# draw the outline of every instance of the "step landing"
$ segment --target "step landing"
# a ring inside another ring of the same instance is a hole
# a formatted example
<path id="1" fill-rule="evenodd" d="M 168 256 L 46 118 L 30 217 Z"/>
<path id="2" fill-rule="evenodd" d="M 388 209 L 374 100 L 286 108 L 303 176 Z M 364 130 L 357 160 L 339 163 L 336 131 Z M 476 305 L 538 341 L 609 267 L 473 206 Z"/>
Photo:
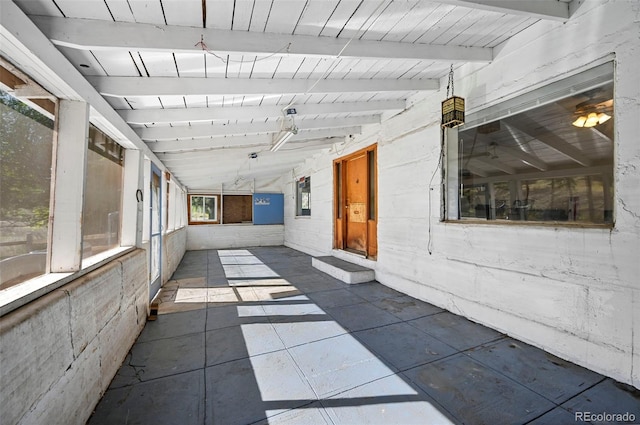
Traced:
<path id="1" fill-rule="evenodd" d="M 317 269 L 334 277 L 348 284 L 355 284 L 367 282 L 375 280 L 375 273 L 372 269 L 359 265 L 331 256 L 312 257 L 312 266 Z"/>

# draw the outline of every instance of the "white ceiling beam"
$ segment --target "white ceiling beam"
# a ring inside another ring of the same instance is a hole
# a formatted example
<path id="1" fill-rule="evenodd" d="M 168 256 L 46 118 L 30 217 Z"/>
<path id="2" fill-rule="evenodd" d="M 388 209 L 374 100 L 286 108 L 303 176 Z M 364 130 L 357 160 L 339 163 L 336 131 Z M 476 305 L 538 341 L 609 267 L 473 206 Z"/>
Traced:
<path id="1" fill-rule="evenodd" d="M 176 151 L 159 152 L 155 154 L 169 167 L 173 166 L 177 163 L 183 163 L 186 161 L 196 161 L 204 158 L 213 157 L 220 159 L 220 150 L 229 150 L 230 152 L 236 149 L 251 149 L 258 152 L 270 147 L 271 138 L 261 137 L 264 139 L 262 143 L 244 143 L 240 141 L 232 146 L 225 146 L 221 145 L 215 146 L 211 146 L 207 149 Z M 302 146 L 306 147 L 321 146 L 336 143 L 341 143 L 345 141 L 345 136 L 336 136 L 338 137 L 317 138 L 306 140 L 291 141 L 284 145 L 281 149 L 283 151 L 287 150 L 290 144 L 293 150 Z"/>
<path id="2" fill-rule="evenodd" d="M 279 120 L 277 121 L 220 125 L 206 124 L 178 126 L 171 127 L 165 126 L 161 127 L 139 128 L 135 130 L 143 140 L 179 140 L 201 138 L 209 138 L 217 136 L 246 135 L 265 133 L 277 133 L 288 127 L 289 123 L 284 124 Z M 380 123 L 380 115 L 372 115 L 370 116 L 359 116 L 346 118 L 301 120 L 296 122 L 297 130 L 304 130 L 358 126 L 369 124 L 376 124 Z"/>
<path id="3" fill-rule="evenodd" d="M 262 135 L 243 136 L 223 137 L 217 137 L 205 139 L 201 139 L 178 141 L 161 141 L 147 144 L 154 153 L 182 152 L 213 149 L 224 147 L 232 147 L 242 145 L 248 145 L 256 147 L 263 146 L 270 146 L 273 142 L 273 138 L 271 134 L 266 134 Z M 351 126 L 353 127 L 333 128 L 310 130 L 301 130 L 289 140 L 289 143 L 293 142 L 336 137 L 346 137 L 350 135 L 361 134 L 363 129 L 359 126 Z"/>
<path id="4" fill-rule="evenodd" d="M 207 122 L 218 120 L 243 120 L 261 118 L 277 118 L 283 116 L 283 106 L 249 106 L 194 108 L 118 110 L 118 113 L 128 122 L 132 124 Z M 400 111 L 405 109 L 407 103 L 403 100 L 391 100 L 388 101 L 354 102 L 292 105 L 288 107 L 296 109 L 296 116 L 349 113 L 376 112 L 394 110 Z"/>
<path id="5" fill-rule="evenodd" d="M 88 76 L 87 80 L 102 94 L 107 96 L 122 97 L 151 96 L 224 95 L 312 94 L 323 93 L 383 92 L 396 91 L 403 92 L 437 90 L 440 82 L 436 79 L 408 80 L 375 79 L 359 80 L 327 79 L 316 81 L 309 79 L 249 79 L 203 78 L 156 77 L 118 77 Z"/>
<path id="6" fill-rule="evenodd" d="M 490 174 L 486 171 L 481 169 L 474 166 L 470 164 L 468 164 L 464 167 L 472 173 L 479 176 L 484 177 L 486 177 Z"/>
<path id="7" fill-rule="evenodd" d="M 441 3 L 503 13 L 528 16 L 534 18 L 564 22 L 570 19 L 570 4 L 556 0 L 460 0 L 436 0 Z"/>
<path id="8" fill-rule="evenodd" d="M 489 48 L 435 45 L 365 40 L 352 40 L 324 37 L 256 32 L 207 29 L 192 27 L 172 26 L 85 19 L 33 16 L 34 23 L 57 45 L 84 50 L 117 50 L 167 52 L 171 53 L 213 51 L 217 54 L 268 55 L 288 56 L 293 55 L 326 57 L 367 58 L 442 61 L 489 62 L 493 59 L 493 50 Z"/>
<path id="9" fill-rule="evenodd" d="M 590 167 L 593 162 L 578 149 L 551 131 L 541 131 L 538 124 L 531 120 L 525 121 L 525 117 L 519 117 L 517 120 L 512 118 L 506 118 L 505 121 L 510 125 L 520 131 L 528 135 L 575 162 L 585 167 Z"/>

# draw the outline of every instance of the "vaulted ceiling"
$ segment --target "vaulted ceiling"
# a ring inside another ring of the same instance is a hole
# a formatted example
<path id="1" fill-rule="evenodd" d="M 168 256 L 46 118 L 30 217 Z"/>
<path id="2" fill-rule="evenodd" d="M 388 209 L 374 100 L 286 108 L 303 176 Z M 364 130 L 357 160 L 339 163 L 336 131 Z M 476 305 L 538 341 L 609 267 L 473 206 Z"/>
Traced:
<path id="1" fill-rule="evenodd" d="M 277 178 L 319 150 L 339 146 L 365 129 L 399 112 L 429 91 L 437 90 L 451 68 L 468 62 L 487 63 L 494 59 L 499 45 L 542 19 L 566 22 L 577 5 L 569 0 L 441 0 L 435 1 L 413 0 L 18 0 L 14 1 L 121 116 L 182 184 L 192 191 L 216 188 L 222 183 L 244 180 Z M 298 131 L 277 152 L 270 151 L 276 138 L 290 128 Z"/>

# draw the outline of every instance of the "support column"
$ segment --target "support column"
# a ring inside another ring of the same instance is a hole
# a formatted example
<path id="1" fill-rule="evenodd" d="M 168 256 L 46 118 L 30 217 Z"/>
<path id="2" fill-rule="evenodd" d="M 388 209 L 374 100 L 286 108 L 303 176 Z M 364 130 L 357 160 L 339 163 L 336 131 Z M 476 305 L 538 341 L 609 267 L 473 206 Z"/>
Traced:
<path id="1" fill-rule="evenodd" d="M 142 242 L 143 208 L 143 199 L 147 194 L 144 189 L 143 156 L 139 150 L 128 149 L 125 151 L 124 172 L 124 185 L 122 205 L 121 234 L 121 245 L 141 247 Z"/>
<path id="2" fill-rule="evenodd" d="M 50 222 L 49 229 L 51 245 L 49 252 L 47 268 L 52 273 L 74 272 L 80 270 L 82 259 L 82 215 L 85 185 L 89 126 L 89 106 L 86 102 L 66 100 L 60 100 L 57 118 L 57 139 L 54 153 L 55 161 L 54 180 L 52 184 L 52 198 L 50 210 Z"/>

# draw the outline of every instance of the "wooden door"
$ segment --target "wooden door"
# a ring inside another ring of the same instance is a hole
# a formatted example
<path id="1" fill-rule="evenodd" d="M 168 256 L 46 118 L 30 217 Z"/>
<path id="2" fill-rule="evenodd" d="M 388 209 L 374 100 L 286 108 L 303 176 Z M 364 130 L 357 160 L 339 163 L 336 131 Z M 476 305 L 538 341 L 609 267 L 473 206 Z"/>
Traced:
<path id="1" fill-rule="evenodd" d="M 375 259 L 377 255 L 377 177 L 376 144 L 362 150 L 338 159 L 334 160 L 334 248 L 352 251 L 362 254 L 369 258 Z"/>
<path id="2" fill-rule="evenodd" d="M 367 154 L 364 152 L 359 155 L 348 159 L 344 162 L 345 194 L 345 248 L 366 254 L 367 250 L 367 222 L 368 210 L 367 206 L 368 200 L 368 177 Z"/>

